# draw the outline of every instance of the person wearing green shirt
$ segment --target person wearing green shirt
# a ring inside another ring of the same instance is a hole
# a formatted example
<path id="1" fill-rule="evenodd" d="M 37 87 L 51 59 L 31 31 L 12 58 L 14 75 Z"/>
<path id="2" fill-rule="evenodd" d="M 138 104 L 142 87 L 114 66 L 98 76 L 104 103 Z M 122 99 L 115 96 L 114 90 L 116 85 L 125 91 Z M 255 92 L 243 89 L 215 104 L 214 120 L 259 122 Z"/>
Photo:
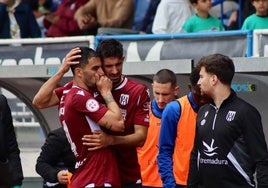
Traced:
<path id="1" fill-rule="evenodd" d="M 211 0 L 190 0 L 190 1 L 192 5 L 195 9 L 196 10 L 196 14 L 195 14 L 188 19 L 183 25 L 183 31 L 186 32 L 190 33 L 195 32 L 201 32 L 216 31 L 220 31 L 225 30 L 224 27 L 219 19 L 210 15 L 209 12 L 212 6 Z"/>
<path id="2" fill-rule="evenodd" d="M 256 11 L 255 13 L 247 17 L 244 22 L 242 26 L 242 30 L 246 30 L 263 29 L 267 29 L 268 27 L 268 0 L 250 0 L 252 1 L 252 5 L 255 7 Z"/>

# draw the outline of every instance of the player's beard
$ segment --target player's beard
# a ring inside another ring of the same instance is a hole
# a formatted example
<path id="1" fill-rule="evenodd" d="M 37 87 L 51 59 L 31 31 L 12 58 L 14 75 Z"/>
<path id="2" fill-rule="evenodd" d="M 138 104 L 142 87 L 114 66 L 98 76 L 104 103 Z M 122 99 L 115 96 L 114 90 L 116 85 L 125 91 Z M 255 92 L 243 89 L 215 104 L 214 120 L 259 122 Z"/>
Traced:
<path id="1" fill-rule="evenodd" d="M 85 75 L 83 81 L 88 88 L 89 90 L 93 89 L 97 87 L 96 84 L 96 77 L 94 76 L 89 76 Z"/>
<path id="2" fill-rule="evenodd" d="M 113 84 L 113 87 L 115 87 L 119 85 L 122 81 L 123 79 L 121 74 L 118 78 L 119 79 L 114 79 L 112 80 Z"/>

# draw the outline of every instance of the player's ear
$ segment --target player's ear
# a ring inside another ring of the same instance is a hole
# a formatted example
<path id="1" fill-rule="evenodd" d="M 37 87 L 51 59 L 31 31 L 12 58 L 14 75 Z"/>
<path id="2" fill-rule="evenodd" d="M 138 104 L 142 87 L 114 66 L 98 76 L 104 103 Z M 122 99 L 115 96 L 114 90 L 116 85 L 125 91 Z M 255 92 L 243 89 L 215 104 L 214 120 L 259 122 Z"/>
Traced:
<path id="1" fill-rule="evenodd" d="M 176 86 L 174 89 L 174 96 L 178 96 L 180 90 L 179 86 Z"/>

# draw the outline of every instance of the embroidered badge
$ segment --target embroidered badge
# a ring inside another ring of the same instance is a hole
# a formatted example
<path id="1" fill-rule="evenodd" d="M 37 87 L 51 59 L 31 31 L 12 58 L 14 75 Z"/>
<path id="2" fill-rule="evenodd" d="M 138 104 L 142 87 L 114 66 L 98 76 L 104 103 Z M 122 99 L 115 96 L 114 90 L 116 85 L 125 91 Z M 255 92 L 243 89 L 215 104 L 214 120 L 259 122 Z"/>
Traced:
<path id="1" fill-rule="evenodd" d="M 99 103 L 94 99 L 88 99 L 86 103 L 86 109 L 90 112 L 96 112 L 99 108 Z"/>
<path id="2" fill-rule="evenodd" d="M 227 115 L 226 116 L 226 120 L 229 122 L 233 120 L 234 120 L 236 112 L 234 111 L 229 111 Z"/>

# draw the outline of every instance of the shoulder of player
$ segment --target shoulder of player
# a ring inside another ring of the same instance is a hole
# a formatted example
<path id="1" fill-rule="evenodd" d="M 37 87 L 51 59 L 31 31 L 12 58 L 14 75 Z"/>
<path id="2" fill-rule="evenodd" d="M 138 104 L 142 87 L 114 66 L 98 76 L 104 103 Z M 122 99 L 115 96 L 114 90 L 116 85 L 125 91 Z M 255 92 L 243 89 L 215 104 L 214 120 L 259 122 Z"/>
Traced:
<path id="1" fill-rule="evenodd" d="M 73 99 L 78 98 L 94 98 L 93 93 L 92 91 L 92 93 L 82 88 L 76 87 L 74 87 L 70 89 L 70 94 L 72 94 L 73 98 Z"/>
<path id="2" fill-rule="evenodd" d="M 137 89 L 148 89 L 147 85 L 143 83 L 136 80 L 130 79 L 128 77 L 128 84 L 134 86 L 136 90 Z"/>

